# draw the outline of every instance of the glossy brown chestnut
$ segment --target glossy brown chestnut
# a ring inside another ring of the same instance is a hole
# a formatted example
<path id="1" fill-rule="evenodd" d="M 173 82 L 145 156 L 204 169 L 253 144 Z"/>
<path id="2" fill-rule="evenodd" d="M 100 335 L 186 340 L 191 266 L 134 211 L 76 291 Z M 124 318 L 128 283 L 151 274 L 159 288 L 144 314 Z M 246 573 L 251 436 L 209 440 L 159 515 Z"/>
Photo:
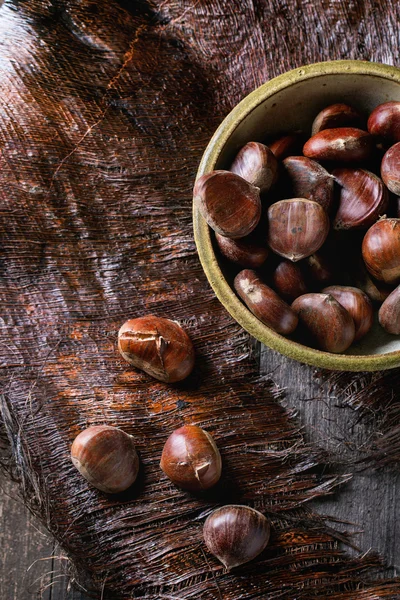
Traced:
<path id="1" fill-rule="evenodd" d="M 271 282 L 274 288 L 280 296 L 285 300 L 291 302 L 299 296 L 307 293 L 307 287 L 305 281 L 303 272 L 299 264 L 283 259 L 277 266 L 272 273 L 271 278 Z"/>
<path id="2" fill-rule="evenodd" d="M 251 270 L 243 270 L 234 278 L 234 288 L 252 313 L 265 324 L 278 333 L 286 335 L 294 331 L 298 322 L 298 318 L 290 307 L 271 288 L 261 281 L 257 274 Z"/>
<path id="3" fill-rule="evenodd" d="M 380 105 L 375 108 L 370 115 L 368 121 L 368 131 L 372 134 L 380 137 L 390 143 L 395 143 L 400 142 L 400 101 L 392 101 Z"/>
<path id="4" fill-rule="evenodd" d="M 218 170 L 201 176 L 196 182 L 194 189 L 194 203 L 210 227 L 220 234 L 235 239 L 245 237 L 257 226 L 261 216 L 260 190 L 235 173 Z"/>
<path id="5" fill-rule="evenodd" d="M 301 156 L 289 156 L 283 162 L 284 172 L 290 180 L 292 196 L 312 200 L 318 203 L 329 213 L 334 199 L 334 179 L 332 175 L 318 163 L 311 159 Z"/>
<path id="6" fill-rule="evenodd" d="M 176 321 L 150 315 L 129 320 L 123 324 L 118 333 L 118 347 L 122 356 L 126 361 L 160 381 L 172 383 L 187 378 L 194 366 L 195 357 L 193 345 L 188 335 Z"/>
<path id="7" fill-rule="evenodd" d="M 400 335 L 400 286 L 397 286 L 393 292 L 387 297 L 380 308 L 378 317 L 380 325 L 390 334 Z"/>
<path id="8" fill-rule="evenodd" d="M 271 205 L 268 210 L 268 235 L 267 240 L 270 247 L 274 252 L 294 262 L 313 254 L 322 246 L 328 234 L 330 225 L 328 215 L 321 205 L 313 201 L 302 198 L 294 198 L 287 200 L 282 200 Z"/>
<path id="9" fill-rule="evenodd" d="M 216 233 L 215 235 L 218 246 L 223 256 L 224 256 L 229 260 L 245 268 L 250 268 L 255 269 L 260 267 L 267 259 L 269 252 L 268 247 L 256 243 L 248 238 L 243 238 L 239 240 L 234 240 L 230 238 L 227 238 Z"/>
<path id="10" fill-rule="evenodd" d="M 400 195 L 400 142 L 392 146 L 385 154 L 381 163 L 381 176 L 388 189 L 396 195 Z"/>
<path id="11" fill-rule="evenodd" d="M 393 290 L 393 287 L 376 280 L 372 277 L 366 268 L 363 260 L 361 259 L 357 269 L 354 275 L 356 286 L 362 290 L 374 303 L 381 304 L 390 294 Z"/>
<path id="12" fill-rule="evenodd" d="M 287 157 L 296 153 L 301 150 L 302 144 L 302 138 L 300 134 L 290 134 L 288 135 L 284 135 L 269 143 L 268 146 L 275 156 L 277 160 L 282 160 Z"/>
<path id="13" fill-rule="evenodd" d="M 211 435 L 201 428 L 195 425 L 185 425 L 172 433 L 164 445 L 161 458 L 160 466 L 163 471 L 172 482 L 183 489 L 191 491 L 200 491 L 208 489 L 215 485 L 220 479 L 222 466 L 220 453 Z"/>
<path id="14" fill-rule="evenodd" d="M 258 511 L 247 506 L 237 505 L 226 505 L 212 512 L 205 522 L 203 532 L 205 544 L 209 550 L 228 570 L 246 563 L 252 560 L 262 552 L 267 545 L 270 537 L 270 524 L 264 515 Z"/>
<path id="15" fill-rule="evenodd" d="M 75 439 L 71 448 L 71 458 L 74 465 L 87 481 L 100 490 L 107 493 L 118 493 L 127 489 L 133 484 L 137 477 L 139 469 L 139 459 L 131 436 L 119 429 L 111 426 L 102 425 L 89 427 L 80 433 Z"/>
<path id="16" fill-rule="evenodd" d="M 335 298 L 347 311 L 353 319 L 355 326 L 355 341 L 360 339 L 371 329 L 373 322 L 373 309 L 371 301 L 367 295 L 361 290 L 357 288 L 349 286 L 343 286 L 333 285 L 322 290 L 322 294 L 329 294 Z"/>
<path id="17" fill-rule="evenodd" d="M 362 245 L 362 254 L 366 267 L 373 277 L 388 284 L 396 284 L 400 282 L 400 219 L 392 218 L 383 218 L 370 227 L 364 237 Z"/>
<path id="18" fill-rule="evenodd" d="M 304 270 L 311 287 L 325 285 L 334 279 L 336 270 L 332 262 L 328 257 L 321 253 L 318 252 L 305 259 L 304 264 Z"/>
<path id="19" fill-rule="evenodd" d="M 292 303 L 293 310 L 297 313 L 299 320 L 313 340 L 319 348 L 328 352 L 337 353 L 343 352 L 350 346 L 354 339 L 355 333 L 355 327 L 353 319 L 343 306 L 330 294 L 312 293 L 301 296 Z"/>
<path id="20" fill-rule="evenodd" d="M 230 171 L 240 176 L 253 185 L 259 188 L 261 193 L 267 192 L 277 177 L 278 165 L 277 159 L 271 150 L 263 144 L 256 142 L 249 142 L 239 151 L 232 163 Z"/>
<path id="21" fill-rule="evenodd" d="M 381 216 L 386 212 L 389 202 L 389 194 L 381 179 L 369 171 L 364 169 L 341 168 L 333 170 L 333 174 L 340 187 L 340 195 L 339 206 L 333 222 L 334 229 L 365 229 L 372 225 Z"/>
<path id="22" fill-rule="evenodd" d="M 312 136 L 313 136 L 323 130 L 335 128 L 352 127 L 359 128 L 362 123 L 362 116 L 355 108 L 343 103 L 336 103 L 325 108 L 319 112 L 312 125 Z"/>
<path id="23" fill-rule="evenodd" d="M 329 161 L 358 162 L 366 160 L 371 156 L 373 148 L 373 138 L 368 132 L 355 128 L 346 127 L 344 128 L 325 129 L 310 138 L 303 147 L 303 154 L 307 157 L 317 160 Z"/>

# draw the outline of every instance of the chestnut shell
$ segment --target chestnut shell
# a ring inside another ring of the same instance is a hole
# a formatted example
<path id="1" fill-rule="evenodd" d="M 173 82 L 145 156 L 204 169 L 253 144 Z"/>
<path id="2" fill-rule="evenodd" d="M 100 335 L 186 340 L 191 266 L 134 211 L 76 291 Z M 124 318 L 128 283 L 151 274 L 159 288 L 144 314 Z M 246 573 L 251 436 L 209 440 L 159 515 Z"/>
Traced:
<path id="1" fill-rule="evenodd" d="M 321 205 L 314 201 L 302 198 L 295 198 L 279 201 L 271 205 L 268 210 L 268 235 L 267 240 L 270 247 L 276 254 L 295 262 L 313 254 L 322 246 L 328 235 L 330 225 L 328 215 Z"/>
<path id="2" fill-rule="evenodd" d="M 238 175 L 229 171 L 218 170 L 203 175 L 196 181 L 193 193 L 194 203 L 198 208 L 203 217 L 211 228 L 221 235 L 235 239 L 245 237 L 255 229 L 261 217 L 261 209 L 260 190 Z"/>
<path id="3" fill-rule="evenodd" d="M 366 267 L 373 277 L 388 284 L 396 284 L 400 282 L 400 219 L 396 218 L 382 218 L 369 228 L 364 237 L 362 244 L 362 254 Z"/>
<path id="4" fill-rule="evenodd" d="M 311 293 L 299 297 L 293 302 L 292 307 L 297 314 L 300 322 L 319 348 L 328 352 L 337 353 L 343 352 L 350 346 L 354 339 L 355 333 L 355 327 L 353 319 L 343 306 L 330 294 L 316 293 Z"/>
<path id="5" fill-rule="evenodd" d="M 118 331 L 118 348 L 122 356 L 126 361 L 160 381 L 171 383 L 183 380 L 190 374 L 194 366 L 195 356 L 193 345 L 188 335 L 176 321 L 151 315 L 127 320 Z"/>
<path id="6" fill-rule="evenodd" d="M 131 436 L 116 427 L 103 425 L 99 426 L 92 426 L 82 431 L 75 439 L 71 448 L 71 458 L 74 465 L 90 484 L 106 493 L 118 493 L 126 490 L 133 484 L 137 477 L 139 469 L 139 459 Z"/>
<path id="7" fill-rule="evenodd" d="M 195 425 L 185 425 L 172 433 L 166 442 L 163 449 L 160 463 L 160 467 L 170 480 L 181 488 L 192 491 L 200 491 L 208 489 L 217 483 L 221 475 L 221 457 L 218 449 L 211 435 L 201 428 Z"/>
<path id="8" fill-rule="evenodd" d="M 356 128 L 344 127 L 342 128 L 324 129 L 309 139 L 303 147 L 303 154 L 306 156 L 315 160 L 353 162 L 358 162 L 366 160 L 372 155 L 374 141 L 372 136 L 367 132 Z"/>

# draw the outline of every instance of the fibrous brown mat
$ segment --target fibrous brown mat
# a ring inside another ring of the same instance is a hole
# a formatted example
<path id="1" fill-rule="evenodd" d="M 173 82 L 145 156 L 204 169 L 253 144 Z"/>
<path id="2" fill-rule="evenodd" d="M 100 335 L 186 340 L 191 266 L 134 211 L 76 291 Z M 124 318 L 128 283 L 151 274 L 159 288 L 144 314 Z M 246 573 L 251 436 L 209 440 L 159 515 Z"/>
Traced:
<path id="1" fill-rule="evenodd" d="M 373 578 L 380 561 L 371 553 L 351 560 L 337 546 L 341 537 L 304 505 L 308 500 L 330 492 L 345 479 L 325 469 L 326 456 L 306 445 L 292 417 L 279 405 L 279 391 L 271 382 L 260 379 L 249 349 L 249 340 L 218 303 L 208 285 L 197 258 L 191 228 L 191 190 L 198 161 L 211 134 L 222 117 L 250 90 L 289 68 L 323 59 L 358 58 L 393 63 L 399 55 L 399 6 L 391 2 L 242 0 L 165 0 L 158 2 L 99 0 L 6 0 L 0 8 L 0 137 L 2 229 L 1 240 L 1 273 L 2 341 L 0 349 L 3 396 L 1 404 L 5 467 L 19 482 L 27 506 L 44 521 L 74 563 L 84 583 L 104 598 L 283 599 L 371 599 L 400 597 L 400 581 Z M 189 380 L 173 386 L 158 383 L 129 367 L 116 353 L 116 334 L 124 319 L 148 313 L 175 318 L 185 325 L 195 344 L 198 362 Z M 102 422 L 118 426 L 134 435 L 142 464 L 139 483 L 122 496 L 109 497 L 89 487 L 69 461 L 70 444 L 81 428 Z M 201 527 L 208 510 L 225 502 L 248 503 L 267 513 L 273 525 L 272 541 L 260 558 L 228 575 L 204 547 Z M 185 423 L 198 423 L 214 435 L 223 457 L 224 476 L 217 489 L 203 496 L 192 496 L 173 487 L 158 467 L 162 447 L 171 430 Z"/>

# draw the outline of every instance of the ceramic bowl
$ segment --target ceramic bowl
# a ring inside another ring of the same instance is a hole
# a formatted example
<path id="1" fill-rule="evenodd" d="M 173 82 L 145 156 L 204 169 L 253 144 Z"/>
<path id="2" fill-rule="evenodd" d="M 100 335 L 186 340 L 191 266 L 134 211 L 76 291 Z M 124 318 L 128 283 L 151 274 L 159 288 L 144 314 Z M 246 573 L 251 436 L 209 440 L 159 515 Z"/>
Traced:
<path id="1" fill-rule="evenodd" d="M 271 80 L 244 98 L 223 121 L 213 136 L 203 155 L 197 176 L 218 169 L 227 169 L 239 148 L 249 141 L 262 141 L 285 132 L 300 130 L 308 131 L 316 114 L 327 105 L 338 102 L 348 103 L 368 114 L 379 104 L 392 100 L 400 100 L 400 69 L 385 65 L 360 61 L 334 61 L 309 65 L 290 71 Z M 376 323 L 367 336 L 351 346 L 345 354 L 336 354 L 320 351 L 287 338 L 278 334 L 258 320 L 239 299 L 229 282 L 226 271 L 215 248 L 214 235 L 196 208 L 194 208 L 194 235 L 201 263 L 212 288 L 223 305 L 240 325 L 262 343 L 286 356 L 314 366 L 343 371 L 372 371 L 400 367 L 400 336 L 389 335 Z"/>

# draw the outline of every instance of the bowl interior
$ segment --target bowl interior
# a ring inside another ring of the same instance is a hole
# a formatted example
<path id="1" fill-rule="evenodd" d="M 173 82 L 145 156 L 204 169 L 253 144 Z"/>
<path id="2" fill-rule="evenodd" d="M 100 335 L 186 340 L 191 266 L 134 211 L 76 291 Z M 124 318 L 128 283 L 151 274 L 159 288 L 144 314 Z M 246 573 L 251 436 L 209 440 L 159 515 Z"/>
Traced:
<path id="1" fill-rule="evenodd" d="M 341 63 L 323 63 L 304 68 L 279 77 L 266 84 L 254 92 L 235 108 L 222 124 L 212 139 L 204 155 L 198 175 L 217 169 L 227 169 L 238 150 L 249 141 L 265 142 L 273 136 L 288 132 L 300 130 L 309 133 L 314 118 L 321 109 L 332 103 L 341 102 L 349 103 L 367 115 L 379 104 L 392 100 L 400 100 L 400 70 L 389 67 L 354 61 L 341 61 Z M 366 337 L 353 345 L 344 355 L 335 355 L 315 350 L 279 335 L 256 319 L 238 299 L 231 287 L 232 278 L 229 266 L 214 253 L 213 236 L 199 214 L 194 211 L 195 233 L 200 257 L 210 282 L 222 302 L 240 324 L 263 343 L 289 356 L 314 365 L 332 368 L 355 370 L 386 368 L 400 365 L 400 337 L 387 334 L 376 321 L 372 329 Z"/>

